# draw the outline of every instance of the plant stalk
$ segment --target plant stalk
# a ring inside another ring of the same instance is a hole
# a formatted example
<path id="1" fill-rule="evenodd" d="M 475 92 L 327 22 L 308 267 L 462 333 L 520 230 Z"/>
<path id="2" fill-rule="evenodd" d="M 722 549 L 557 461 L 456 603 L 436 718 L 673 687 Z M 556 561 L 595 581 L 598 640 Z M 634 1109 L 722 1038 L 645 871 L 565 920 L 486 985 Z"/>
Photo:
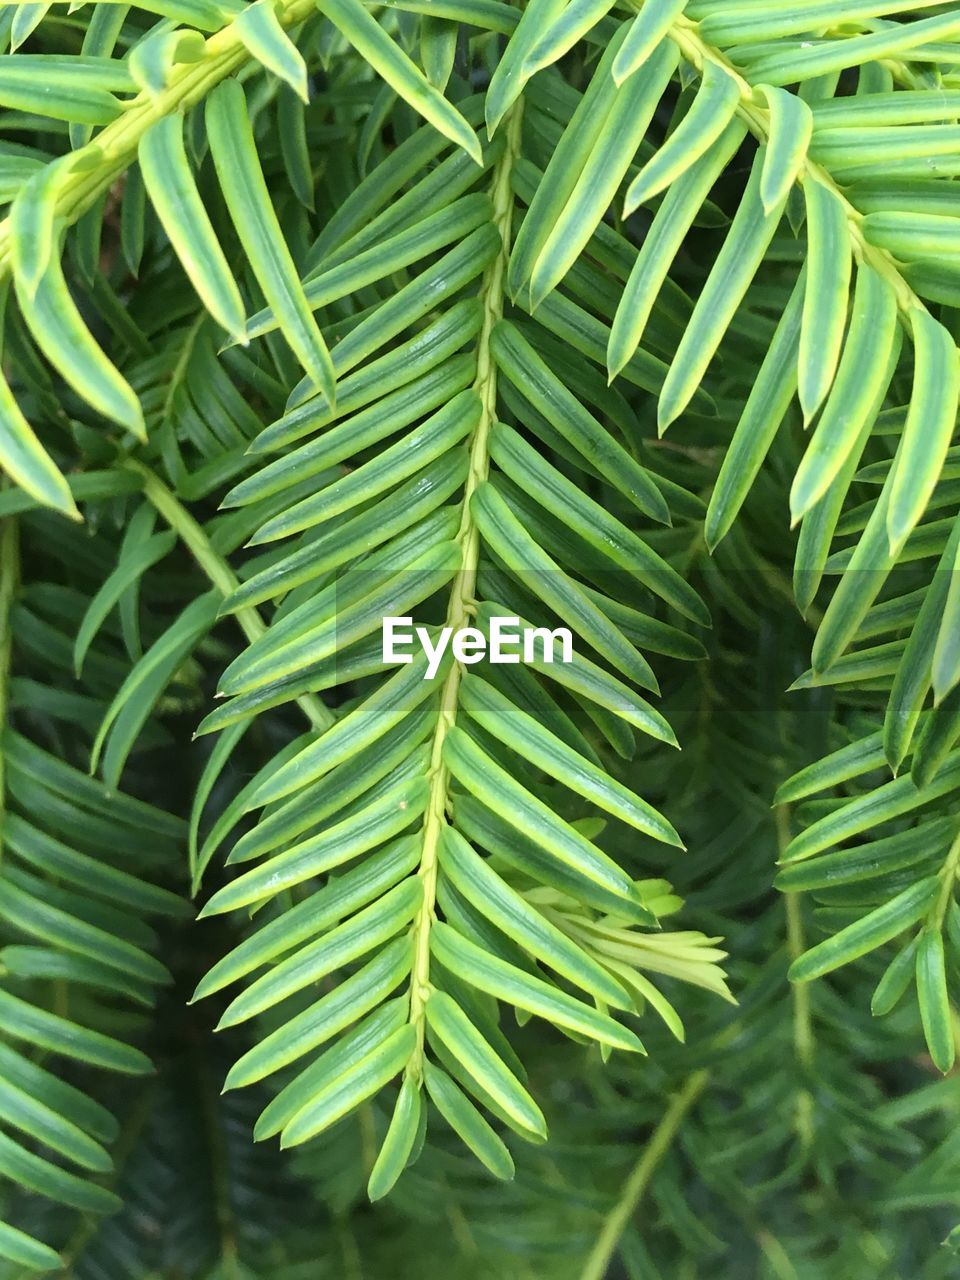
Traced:
<path id="1" fill-rule="evenodd" d="M 239 581 L 229 563 L 216 551 L 202 527 L 175 495 L 146 465 L 129 457 L 123 464 L 142 478 L 144 495 L 184 544 L 212 584 L 225 598 L 239 587 Z M 309 693 L 296 698 L 296 702 L 313 728 L 321 732 L 335 722 L 335 716 L 320 700 Z M 253 642 L 265 633 L 267 627 L 256 608 L 248 606 L 236 611 L 235 616 L 248 641 Z"/>
<path id="2" fill-rule="evenodd" d="M 814 1140 L 814 1098 L 805 1083 L 812 1071 L 816 1048 L 813 1024 L 810 986 L 805 983 L 791 983 L 791 994 L 793 1005 L 793 1036 L 795 1056 L 801 1070 L 802 1080 L 796 1094 L 794 1119 L 796 1132 L 804 1148 L 812 1147 Z M 798 892 L 784 892 L 787 929 L 787 951 L 791 963 L 805 952 L 806 942 L 802 911 L 802 895 Z M 785 804 L 776 808 L 778 856 L 781 858 L 790 840 L 789 809 Z"/>
<path id="3" fill-rule="evenodd" d="M 480 545 L 479 531 L 471 513 L 471 497 L 489 473 L 489 433 L 496 416 L 497 372 L 490 348 L 492 331 L 503 315 L 505 278 L 510 249 L 513 200 L 510 174 L 519 149 L 523 101 L 518 100 L 506 118 L 506 147 L 492 174 L 493 221 L 502 238 L 501 250 L 488 267 L 481 290 L 483 320 L 478 340 L 476 377 L 474 387 L 482 402 L 482 413 L 469 443 L 470 457 L 457 539 L 462 551 L 461 567 L 455 577 L 445 623 L 456 631 L 468 624 L 476 609 L 475 597 Z M 429 795 L 423 829 L 423 842 L 419 872 L 423 885 L 423 900 L 414 924 L 414 958 L 410 990 L 410 1020 L 417 1029 L 417 1044 L 408 1070 L 418 1081 L 422 1078 L 425 1006 L 430 993 L 430 932 L 435 913 L 439 839 L 444 825 L 448 801 L 449 775 L 443 760 L 444 741 L 456 720 L 462 665 L 454 661 L 441 692 L 439 716 L 432 746 Z"/>
<path id="4" fill-rule="evenodd" d="M 673 1099 L 633 1169 L 614 1208 L 608 1216 L 580 1275 L 580 1280 L 603 1280 L 620 1241 L 639 1205 L 656 1168 L 668 1150 L 686 1114 L 708 1084 L 708 1072 L 701 1070 L 691 1075 Z"/>

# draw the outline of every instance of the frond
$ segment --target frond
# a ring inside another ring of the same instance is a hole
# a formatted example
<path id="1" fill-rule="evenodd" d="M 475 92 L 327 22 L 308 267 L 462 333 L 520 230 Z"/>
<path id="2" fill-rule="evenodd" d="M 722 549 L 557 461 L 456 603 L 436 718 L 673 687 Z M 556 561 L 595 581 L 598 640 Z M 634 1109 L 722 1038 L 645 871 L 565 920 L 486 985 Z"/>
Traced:
<path id="1" fill-rule="evenodd" d="M 123 793 L 88 775 L 86 767 L 93 732 L 104 711 L 104 692 L 124 667 L 116 651 L 118 636 L 92 650 L 84 626 L 84 585 L 109 556 L 109 540 L 93 539 L 78 557 L 48 515 L 18 517 L 6 514 L 2 526 L 3 621 L 2 680 L 7 715 L 3 746 L 4 842 L 0 890 L 3 1043 L 0 1047 L 0 1089 L 4 1097 L 0 1157 L 3 1175 L 23 1193 L 52 1200 L 59 1215 L 112 1213 L 120 1201 L 101 1179 L 112 1170 L 110 1147 L 119 1132 L 118 1120 L 101 1102 L 108 1078 L 141 1077 L 153 1069 L 141 1046 L 158 993 L 172 978 L 160 958 L 158 926 L 189 913 L 189 905 L 167 888 L 185 827 L 165 809 Z M 0 1230 L 0 1257 L 31 1272 L 59 1267 L 58 1255 L 47 1245 L 6 1223 Z M 19 585 L 20 557 L 47 559 L 51 579 Z M 77 662 L 89 670 L 86 691 L 76 689 L 73 655 L 83 646 Z M 72 644 L 71 628 L 79 627 L 78 645 Z"/>

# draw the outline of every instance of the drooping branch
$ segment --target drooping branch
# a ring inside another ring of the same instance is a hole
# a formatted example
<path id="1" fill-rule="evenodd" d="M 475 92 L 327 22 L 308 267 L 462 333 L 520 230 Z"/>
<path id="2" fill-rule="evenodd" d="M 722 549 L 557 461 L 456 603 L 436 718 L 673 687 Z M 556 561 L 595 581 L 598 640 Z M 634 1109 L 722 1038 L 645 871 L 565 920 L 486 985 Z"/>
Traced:
<path id="1" fill-rule="evenodd" d="M 483 408 L 469 445 L 470 463 L 462 501 L 462 518 L 457 538 L 462 550 L 461 567 L 454 580 L 445 624 L 455 630 L 468 625 L 474 609 L 480 545 L 480 533 L 471 512 L 471 497 L 489 473 L 489 434 L 496 415 L 497 371 L 491 352 L 491 334 L 503 315 L 505 278 L 510 249 L 513 200 L 511 173 L 519 151 L 522 108 L 522 99 L 511 110 L 506 127 L 506 147 L 492 174 L 493 222 L 503 241 L 500 251 L 487 268 L 481 287 L 483 318 L 477 345 L 477 371 L 474 387 Z M 448 804 L 449 772 L 443 761 L 443 745 L 456 720 L 462 667 L 455 661 L 441 690 L 439 719 L 433 742 L 430 767 L 431 787 L 424 823 L 420 872 L 425 894 L 414 927 L 415 949 L 411 988 L 410 1020 L 417 1028 L 417 1051 L 411 1063 L 411 1073 L 418 1078 L 422 1070 L 426 1003 L 429 997 L 430 929 L 435 912 L 438 865 L 438 846 Z"/>

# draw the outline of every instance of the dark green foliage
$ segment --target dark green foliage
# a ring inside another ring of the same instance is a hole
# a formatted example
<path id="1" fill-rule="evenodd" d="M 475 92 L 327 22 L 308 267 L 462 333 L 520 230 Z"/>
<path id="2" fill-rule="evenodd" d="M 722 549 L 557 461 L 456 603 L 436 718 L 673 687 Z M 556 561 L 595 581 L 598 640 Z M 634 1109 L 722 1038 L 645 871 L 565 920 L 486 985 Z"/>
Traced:
<path id="1" fill-rule="evenodd" d="M 434 1277 L 856 1280 L 954 1275 L 960 1184 L 957 984 L 960 979 L 960 563 L 957 316 L 960 305 L 958 6 L 878 0 L 571 0 L 388 0 L 150 0 L 0 7 L 0 276 L 3 310 L 0 386 L 0 809 L 0 1277 L 65 1271 L 78 1280 L 429 1280 Z M 383 661 L 382 618 L 408 615 L 427 629 L 489 628 L 497 615 L 574 632 L 574 661 L 506 665 Z"/>

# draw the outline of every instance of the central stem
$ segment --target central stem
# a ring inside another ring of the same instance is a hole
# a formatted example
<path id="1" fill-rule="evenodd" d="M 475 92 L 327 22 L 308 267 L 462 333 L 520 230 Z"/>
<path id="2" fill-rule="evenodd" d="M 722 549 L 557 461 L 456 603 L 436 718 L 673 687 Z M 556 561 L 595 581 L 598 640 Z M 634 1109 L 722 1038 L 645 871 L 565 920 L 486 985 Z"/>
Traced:
<path id="1" fill-rule="evenodd" d="M 213 546 L 203 527 L 190 513 L 173 492 L 156 475 L 148 466 L 133 458 L 128 458 L 124 465 L 142 479 L 144 496 L 181 540 L 214 587 L 226 598 L 238 588 L 239 582 L 228 562 Z M 313 729 L 322 731 L 334 724 L 335 716 L 321 700 L 312 694 L 303 694 L 295 700 Z M 248 606 L 236 611 L 234 616 L 248 640 L 252 643 L 266 633 L 267 627 L 256 608 Z"/>
<path id="2" fill-rule="evenodd" d="M 816 1047 L 809 984 L 795 983 L 790 985 L 793 1004 L 793 1037 L 795 1054 L 802 1078 L 796 1094 L 794 1122 L 795 1130 L 804 1149 L 810 1149 L 814 1140 L 814 1097 L 806 1086 L 813 1066 Z M 807 950 L 800 892 L 786 892 L 784 896 L 787 928 L 787 948 L 789 959 L 792 963 Z M 776 810 L 778 855 L 781 859 L 790 841 L 789 809 L 782 804 Z"/>
<path id="3" fill-rule="evenodd" d="M 795 982 L 791 987 L 794 1006 L 794 1042 L 797 1059 L 806 1071 L 812 1064 L 815 1050 L 809 985 Z M 796 960 L 806 949 L 800 893 L 788 892 L 784 894 L 787 922 L 787 948 L 790 961 Z M 778 842 L 778 855 L 781 859 L 790 841 L 789 811 L 786 805 L 780 805 L 776 811 L 776 822 Z"/>
<path id="4" fill-rule="evenodd" d="M 658 1126 L 644 1148 L 639 1160 L 625 1182 L 621 1195 L 605 1222 L 580 1274 L 580 1280 L 602 1280 L 608 1273 L 609 1265 L 658 1165 L 668 1150 L 684 1118 L 708 1084 L 708 1074 L 704 1069 L 692 1074 L 669 1104 Z"/>
<path id="5" fill-rule="evenodd" d="M 471 496 L 487 477 L 489 469 L 488 439 L 496 415 L 497 371 L 491 352 L 491 335 L 503 312 L 505 278 L 510 249 L 512 206 L 511 171 L 519 149 L 522 101 L 518 101 L 508 114 L 506 122 L 506 147 L 494 170 L 492 187 L 493 221 L 502 239 L 501 249 L 486 271 L 481 288 L 483 316 L 477 351 L 477 371 L 474 388 L 481 400 L 482 412 L 469 444 L 470 456 L 462 503 L 462 516 L 457 538 L 461 548 L 461 566 L 454 579 L 445 622 L 454 632 L 467 625 L 475 609 L 475 593 L 480 547 L 479 531 L 471 513 Z M 417 1045 L 409 1069 L 419 1079 L 422 1074 L 425 1005 L 430 993 L 430 932 L 435 913 L 439 839 L 444 825 L 448 799 L 448 771 L 443 761 L 443 745 L 456 720 L 462 664 L 454 662 L 443 684 L 429 770 L 430 789 L 423 829 L 423 840 L 419 872 L 423 885 L 423 901 L 414 923 L 414 958 L 410 992 L 410 1021 L 417 1029 Z"/>

